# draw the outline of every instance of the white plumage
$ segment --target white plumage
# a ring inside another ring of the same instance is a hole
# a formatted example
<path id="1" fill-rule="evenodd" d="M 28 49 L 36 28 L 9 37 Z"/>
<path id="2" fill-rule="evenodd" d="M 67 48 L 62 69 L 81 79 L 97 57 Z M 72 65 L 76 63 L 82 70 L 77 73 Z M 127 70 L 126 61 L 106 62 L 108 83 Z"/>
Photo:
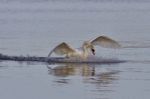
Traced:
<path id="1" fill-rule="evenodd" d="M 88 57 L 88 56 L 93 54 L 94 56 L 95 54 L 95 48 L 94 46 L 98 45 L 102 47 L 109 48 L 119 48 L 121 47 L 119 43 L 112 39 L 108 37 L 104 36 L 100 36 L 95 39 L 91 41 L 87 41 L 83 42 L 82 46 L 80 48 L 76 49 L 67 44 L 68 43 L 63 42 L 55 47 L 49 54 L 48 57 L 50 57 L 52 53 L 54 53 L 60 55 L 64 55 L 69 58 L 72 57 L 80 58 L 84 58 L 84 59 Z"/>

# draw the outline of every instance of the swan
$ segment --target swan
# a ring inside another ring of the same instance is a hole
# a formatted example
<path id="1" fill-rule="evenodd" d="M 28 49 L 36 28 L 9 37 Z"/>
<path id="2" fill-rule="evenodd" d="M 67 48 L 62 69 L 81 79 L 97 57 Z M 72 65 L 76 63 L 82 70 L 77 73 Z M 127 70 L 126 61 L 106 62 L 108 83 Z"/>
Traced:
<path id="1" fill-rule="evenodd" d="M 118 42 L 106 36 L 100 36 L 96 38 L 97 39 L 86 41 L 84 41 L 81 47 L 76 49 L 69 45 L 65 42 L 63 42 L 55 47 L 53 50 L 52 49 L 48 55 L 49 58 L 53 52 L 54 53 L 58 55 L 65 55 L 65 57 L 69 58 L 73 57 L 85 59 L 89 56 L 91 55 L 95 55 L 95 46 L 98 45 L 102 47 L 109 48 L 120 48 L 121 46 Z"/>

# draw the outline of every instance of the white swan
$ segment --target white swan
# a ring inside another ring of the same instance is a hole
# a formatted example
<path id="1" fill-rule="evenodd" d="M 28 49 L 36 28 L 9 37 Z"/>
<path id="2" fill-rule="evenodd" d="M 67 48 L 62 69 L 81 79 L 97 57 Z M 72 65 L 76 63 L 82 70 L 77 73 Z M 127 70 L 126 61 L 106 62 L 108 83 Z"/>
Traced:
<path id="1" fill-rule="evenodd" d="M 86 41 L 81 45 L 83 46 L 77 49 L 75 49 L 68 45 L 67 43 L 63 42 L 55 47 L 48 55 L 49 58 L 53 52 L 56 54 L 60 55 L 64 55 L 69 58 L 74 57 L 86 59 L 88 56 L 93 54 L 94 56 L 95 54 L 95 50 L 94 46 L 97 45 L 107 48 L 119 48 L 121 47 L 119 43 L 112 39 L 108 37 L 104 36 L 100 36 L 95 39 L 91 41 Z"/>

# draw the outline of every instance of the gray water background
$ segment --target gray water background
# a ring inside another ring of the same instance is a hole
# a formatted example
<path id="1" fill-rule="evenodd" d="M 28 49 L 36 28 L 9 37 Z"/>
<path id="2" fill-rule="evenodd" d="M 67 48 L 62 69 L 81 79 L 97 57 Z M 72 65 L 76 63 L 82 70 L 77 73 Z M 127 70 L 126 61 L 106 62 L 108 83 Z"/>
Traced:
<path id="1" fill-rule="evenodd" d="M 48 65 L 44 63 L 34 63 L 30 62 L 26 63 L 22 63 L 7 61 L 0 61 L 0 98 L 3 99 L 75 99 L 150 99 L 150 50 L 149 52 L 150 45 L 150 0 L 76 0 L 0 0 L 0 53 L 11 55 L 47 56 L 50 50 L 51 50 L 58 44 L 64 41 L 75 47 L 79 47 L 84 40 L 90 40 L 96 38 L 97 36 L 104 35 L 108 36 L 120 42 L 126 48 L 118 49 L 108 49 L 97 47 L 96 56 L 107 58 L 116 58 L 122 60 L 133 60 L 130 62 L 117 64 L 99 65 L 94 65 L 84 64 L 80 65 L 74 64 L 58 64 Z"/>

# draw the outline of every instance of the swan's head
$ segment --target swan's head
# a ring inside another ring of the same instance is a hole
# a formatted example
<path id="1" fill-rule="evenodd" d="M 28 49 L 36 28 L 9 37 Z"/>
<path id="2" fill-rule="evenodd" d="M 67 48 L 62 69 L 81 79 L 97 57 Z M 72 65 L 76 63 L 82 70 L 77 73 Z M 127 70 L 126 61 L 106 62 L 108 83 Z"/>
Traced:
<path id="1" fill-rule="evenodd" d="M 91 42 L 89 41 L 85 41 L 82 46 L 84 50 L 86 50 L 92 52 L 93 55 L 95 55 L 95 49 Z"/>

